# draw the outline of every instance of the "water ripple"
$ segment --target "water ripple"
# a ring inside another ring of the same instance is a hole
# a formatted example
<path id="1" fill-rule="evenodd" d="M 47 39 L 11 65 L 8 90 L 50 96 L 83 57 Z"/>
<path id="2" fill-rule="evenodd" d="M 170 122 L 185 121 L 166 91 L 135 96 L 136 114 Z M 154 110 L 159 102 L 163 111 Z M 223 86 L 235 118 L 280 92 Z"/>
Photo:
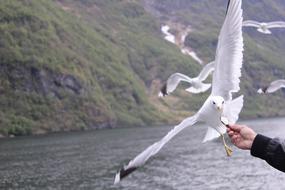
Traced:
<path id="1" fill-rule="evenodd" d="M 118 168 L 168 132 L 171 127 L 140 128 L 105 130 L 89 132 L 56 134 L 39 137 L 29 137 L 0 140 L 0 189 L 85 189 L 108 190 L 143 190 L 147 189 L 156 190 L 222 189 L 285 189 L 285 174 L 274 169 L 261 160 L 250 156 L 249 151 L 242 151 L 235 148 L 232 158 L 227 157 L 222 144 L 220 140 L 202 144 L 201 141 L 206 130 L 205 126 L 198 126 L 187 129 L 176 137 L 142 168 L 130 175 L 117 186 L 113 185 L 114 174 Z M 285 137 L 284 119 L 271 119 L 245 122 L 259 132 L 273 137 L 276 135 Z"/>

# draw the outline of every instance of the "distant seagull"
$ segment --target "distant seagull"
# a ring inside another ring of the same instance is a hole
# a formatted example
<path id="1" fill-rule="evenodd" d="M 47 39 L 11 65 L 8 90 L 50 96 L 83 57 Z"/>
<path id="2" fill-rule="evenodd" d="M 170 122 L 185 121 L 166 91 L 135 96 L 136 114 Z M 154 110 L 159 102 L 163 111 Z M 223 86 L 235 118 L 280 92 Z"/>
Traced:
<path id="1" fill-rule="evenodd" d="M 280 80 L 276 80 L 270 83 L 270 85 L 263 88 L 258 89 L 257 93 L 258 92 L 260 94 L 268 93 L 272 93 L 280 89 L 281 88 L 285 88 L 285 80 L 283 79 L 278 79 Z"/>
<path id="2" fill-rule="evenodd" d="M 251 20 L 248 20 L 243 22 L 243 26 L 248 27 L 256 27 L 259 32 L 266 34 L 271 34 L 270 28 L 285 28 L 285 22 L 281 21 L 271 22 L 266 23 L 264 22 L 259 22 Z"/>
<path id="3" fill-rule="evenodd" d="M 204 141 L 212 139 L 215 137 L 222 136 L 224 146 L 229 157 L 232 151 L 226 144 L 223 135 L 226 131 L 226 127 L 222 123 L 221 118 L 224 117 L 228 119 L 229 123 L 235 123 L 243 106 L 243 95 L 233 100 L 232 99 L 232 92 L 238 92 L 240 88 L 239 86 L 240 80 L 243 55 L 242 18 L 241 0 L 230 0 L 225 20 L 220 33 L 216 52 L 215 63 L 215 67 L 212 84 L 212 90 L 211 94 L 196 114 L 183 120 L 181 123 L 176 126 L 165 136 L 160 140 L 150 146 L 138 155 L 122 168 L 118 172 L 115 177 L 114 184 L 118 183 L 123 178 L 145 164 L 147 160 L 159 152 L 162 147 L 176 135 L 185 128 L 194 125 L 197 121 L 205 122 L 209 127 L 205 137 Z"/>
<path id="4" fill-rule="evenodd" d="M 191 84 L 191 87 L 185 90 L 191 93 L 199 93 L 207 91 L 211 86 L 211 84 L 209 84 L 201 83 L 207 78 L 210 73 L 214 71 L 214 65 L 215 67 L 214 61 L 213 61 L 204 66 L 202 70 L 198 76 L 194 78 L 191 78 L 183 74 L 179 73 L 175 73 L 170 76 L 167 80 L 167 81 L 163 86 L 160 91 L 158 96 L 161 97 L 168 95 L 173 92 L 181 81 L 187 82 Z"/>

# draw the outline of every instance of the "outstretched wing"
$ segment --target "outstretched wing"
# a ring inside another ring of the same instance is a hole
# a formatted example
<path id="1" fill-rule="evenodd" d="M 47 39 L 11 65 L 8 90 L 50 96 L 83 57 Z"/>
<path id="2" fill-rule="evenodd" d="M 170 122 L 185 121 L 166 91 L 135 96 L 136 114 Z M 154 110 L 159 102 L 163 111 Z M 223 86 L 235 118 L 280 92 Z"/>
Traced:
<path id="1" fill-rule="evenodd" d="M 266 91 L 267 93 L 271 93 L 276 91 L 281 88 L 285 88 L 285 80 L 281 79 L 280 80 L 276 80 L 272 82 L 271 82 Z"/>
<path id="2" fill-rule="evenodd" d="M 202 70 L 198 76 L 197 75 L 198 80 L 202 82 L 202 81 L 206 80 L 206 79 L 212 71 L 214 71 L 215 62 L 213 62 L 215 61 L 211 62 L 204 66 Z"/>
<path id="3" fill-rule="evenodd" d="M 245 20 L 247 21 L 243 21 L 242 26 L 246 26 L 247 28 L 247 26 L 252 27 L 258 27 L 256 28 L 260 27 L 260 23 L 256 21 L 250 20 Z"/>
<path id="4" fill-rule="evenodd" d="M 239 87 L 243 55 L 242 51 L 243 51 L 242 23 L 243 18 L 242 16 L 241 0 L 230 0 L 230 2 L 225 20 L 220 33 L 216 52 L 215 63 L 215 68 L 213 76 L 212 87 L 212 96 L 222 96 L 226 100 L 230 100 L 232 97 L 231 93 L 239 91 L 240 87 Z"/>
<path id="5" fill-rule="evenodd" d="M 197 114 L 193 116 L 188 118 L 187 118 L 180 123 L 180 124 L 176 126 L 165 136 L 159 141 L 153 144 L 146 149 L 141 153 L 131 160 L 127 166 L 125 166 L 116 174 L 114 184 L 118 183 L 121 179 L 125 177 L 134 171 L 139 167 L 140 167 L 145 164 L 148 159 L 158 153 L 162 147 L 176 135 L 181 131 L 187 127 L 193 125 L 197 122 L 198 116 Z"/>
<path id="6" fill-rule="evenodd" d="M 267 28 L 285 28 L 285 22 L 281 21 L 274 21 L 276 22 L 271 22 L 267 23 Z"/>
<path id="7" fill-rule="evenodd" d="M 183 74 L 179 73 L 175 73 L 173 74 L 167 79 L 167 83 L 165 84 L 164 85 L 161 89 L 160 94 L 159 92 L 159 96 L 163 96 L 167 95 L 175 90 L 178 85 L 181 82 L 179 81 L 184 81 L 190 83 L 192 82 L 192 79 L 189 77 Z"/>

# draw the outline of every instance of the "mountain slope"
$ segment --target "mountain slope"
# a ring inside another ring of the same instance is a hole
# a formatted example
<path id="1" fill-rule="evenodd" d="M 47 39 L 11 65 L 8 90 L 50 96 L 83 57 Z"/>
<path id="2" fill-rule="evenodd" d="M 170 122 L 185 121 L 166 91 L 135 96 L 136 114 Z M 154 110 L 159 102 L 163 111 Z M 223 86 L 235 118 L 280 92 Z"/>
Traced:
<path id="1" fill-rule="evenodd" d="M 253 28 L 244 28 L 245 49 L 244 54 L 244 62 L 241 81 L 241 93 L 245 95 L 245 105 L 241 115 L 244 118 L 248 118 L 278 116 L 284 116 L 285 112 L 285 91 L 282 90 L 268 96 L 257 95 L 256 90 L 260 87 L 271 82 L 272 80 L 280 78 L 285 78 L 285 62 L 284 64 L 285 39 L 283 38 L 285 31 L 284 29 L 273 29 L 273 35 L 265 35 L 258 32 Z M 151 7 L 150 12 L 163 22 L 174 22 L 190 26 L 192 30 L 186 38 L 185 45 L 190 47 L 196 51 L 199 57 L 206 61 L 210 61 L 214 59 L 217 37 L 224 18 L 225 10 L 227 4 L 227 0 L 208 1 L 204 0 L 199 1 L 193 0 L 179 0 L 175 1 L 167 0 L 145 0 L 147 7 Z M 244 20 L 251 19 L 261 21 L 266 21 L 285 20 L 285 15 L 284 11 L 285 5 L 284 1 L 277 0 L 273 1 L 260 0 L 262 1 L 251 0 L 249 1 L 243 1 Z"/>
<path id="2" fill-rule="evenodd" d="M 134 1 L 119 2 L 97 0 L 93 1 L 62 1 L 24 0 L 22 1 L 6 1 L 0 3 L 0 61 L 0 84 L 1 88 L 0 105 L 0 130 L 3 135 L 11 134 L 18 135 L 54 131 L 123 126 L 137 126 L 170 122 L 173 117 L 166 112 L 160 112 L 158 108 L 151 103 L 149 93 L 157 94 L 157 89 L 151 93 L 149 89 L 154 85 L 153 81 L 160 83 L 160 79 L 168 76 L 171 71 L 164 69 L 169 67 L 190 73 L 198 72 L 198 66 L 190 67 L 192 60 L 178 53 L 178 49 L 170 45 L 162 39 L 159 33 L 159 24 L 145 12 L 142 5 Z M 161 107 L 168 108 L 156 100 Z"/>
<path id="3" fill-rule="evenodd" d="M 24 135 L 58 131 L 125 126 L 140 126 L 153 125 L 177 122 L 196 111 L 208 96 L 209 92 L 198 95 L 193 95 L 186 93 L 181 86 L 177 92 L 163 100 L 156 98 L 159 88 L 169 75 L 175 72 L 179 72 L 192 76 L 196 76 L 201 68 L 191 57 L 182 54 L 179 48 L 164 40 L 160 31 L 161 23 L 170 20 L 187 26 L 191 25 L 191 33 L 187 36 L 185 44 L 194 49 L 205 62 L 213 59 L 218 33 L 225 14 L 225 0 L 212 1 L 180 0 L 176 1 L 164 0 L 126 0 L 122 1 L 104 0 L 23 0 L 19 1 L 4 1 L 0 3 L 0 79 L 0 133 L 6 135 Z M 242 117 L 249 117 L 284 115 L 284 94 L 281 90 L 268 98 L 264 96 L 257 96 L 255 92 L 256 88 L 276 78 L 284 78 L 285 69 L 282 63 L 285 44 L 282 31 L 274 31 L 274 36 L 264 36 L 256 33 L 254 29 L 245 29 L 246 48 L 242 87 L 242 93 L 246 95 L 246 105 Z M 268 19 L 284 18 L 284 1 L 252 1 L 245 6 L 253 10 L 245 11 L 245 17 L 263 18 L 261 13 L 256 15 L 252 12 L 267 11 Z"/>

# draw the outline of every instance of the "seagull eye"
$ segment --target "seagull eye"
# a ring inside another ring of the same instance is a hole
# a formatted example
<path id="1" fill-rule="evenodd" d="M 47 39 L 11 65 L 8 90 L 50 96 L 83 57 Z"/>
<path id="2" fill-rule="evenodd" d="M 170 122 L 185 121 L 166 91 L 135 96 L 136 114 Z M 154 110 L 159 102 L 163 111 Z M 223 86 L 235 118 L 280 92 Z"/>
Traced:
<path id="1" fill-rule="evenodd" d="M 214 105 L 217 103 L 213 102 Z"/>

